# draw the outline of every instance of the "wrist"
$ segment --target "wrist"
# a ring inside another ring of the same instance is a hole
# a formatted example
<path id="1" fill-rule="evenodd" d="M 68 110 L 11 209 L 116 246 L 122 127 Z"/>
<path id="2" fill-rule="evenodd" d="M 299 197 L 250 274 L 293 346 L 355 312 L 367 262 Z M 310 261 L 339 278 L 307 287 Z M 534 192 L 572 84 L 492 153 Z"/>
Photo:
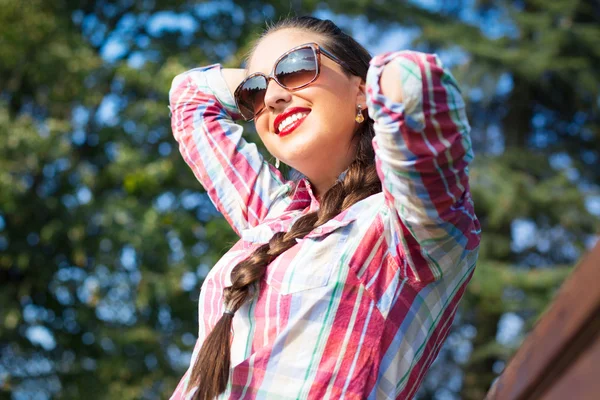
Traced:
<path id="1" fill-rule="evenodd" d="M 230 68 L 222 68 L 221 71 L 223 77 L 232 95 L 233 95 L 236 89 L 239 85 L 246 75 L 246 71 L 244 69 Z"/>
<path id="2" fill-rule="evenodd" d="M 385 65 L 381 74 L 379 82 L 382 94 L 393 102 L 399 103 L 403 102 L 403 97 L 401 73 L 400 65 L 392 60 Z"/>

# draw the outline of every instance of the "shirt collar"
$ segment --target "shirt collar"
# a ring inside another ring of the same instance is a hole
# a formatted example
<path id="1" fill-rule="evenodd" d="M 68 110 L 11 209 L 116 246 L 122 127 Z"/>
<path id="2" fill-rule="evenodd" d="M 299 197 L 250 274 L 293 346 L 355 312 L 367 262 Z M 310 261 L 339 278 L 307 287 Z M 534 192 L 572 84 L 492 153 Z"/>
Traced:
<path id="1" fill-rule="evenodd" d="M 287 211 L 291 210 L 306 209 L 307 212 L 310 212 L 318 210 L 320 206 L 320 204 L 314 193 L 311 185 L 307 178 L 303 178 L 297 183 L 292 196 L 292 203 L 288 206 Z"/>
<path id="2" fill-rule="evenodd" d="M 314 194 L 312 185 L 305 176 L 297 181 L 295 191 L 292 197 L 292 202 L 286 210 L 294 210 L 308 208 L 307 212 L 317 211 L 321 204 Z M 338 177 L 339 182 L 344 179 L 349 169 L 345 169 Z"/>

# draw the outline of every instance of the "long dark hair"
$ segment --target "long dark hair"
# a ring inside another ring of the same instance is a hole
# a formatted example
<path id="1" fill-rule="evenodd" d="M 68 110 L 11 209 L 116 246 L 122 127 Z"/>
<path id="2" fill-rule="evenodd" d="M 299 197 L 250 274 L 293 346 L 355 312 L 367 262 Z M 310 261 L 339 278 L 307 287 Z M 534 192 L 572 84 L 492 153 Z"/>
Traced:
<path id="1" fill-rule="evenodd" d="M 305 215 L 297 220 L 288 232 L 278 232 L 265 244 L 256 249 L 249 257 L 234 267 L 231 273 L 231 286 L 224 289 L 223 297 L 225 308 L 232 312 L 224 314 L 204 341 L 192 369 L 188 387 L 188 391 L 199 385 L 194 400 L 212 400 L 225 391 L 230 373 L 230 337 L 233 315 L 241 306 L 253 296 L 254 290 L 265 273 L 266 267 L 278 256 L 295 245 L 298 238 L 302 238 L 317 227 L 325 223 L 360 200 L 381 191 L 381 184 L 376 171 L 372 141 L 374 135 L 373 120 L 363 111 L 366 118 L 355 133 L 356 157 L 348 168 L 344 178 L 336 182 L 321 198 L 319 210 Z M 332 22 L 311 17 L 292 17 L 281 21 L 269 27 L 261 37 L 282 29 L 298 29 L 317 34 L 325 40 L 320 44 L 347 64 L 365 80 L 371 57 L 367 50 Z"/>

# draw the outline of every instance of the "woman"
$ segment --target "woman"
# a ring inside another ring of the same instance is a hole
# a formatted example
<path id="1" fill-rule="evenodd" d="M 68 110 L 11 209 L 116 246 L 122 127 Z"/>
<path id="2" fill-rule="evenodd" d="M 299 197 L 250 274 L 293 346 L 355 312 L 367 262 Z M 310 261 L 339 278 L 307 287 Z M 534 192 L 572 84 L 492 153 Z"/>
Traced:
<path id="1" fill-rule="evenodd" d="M 406 51 L 380 55 L 372 59 L 366 50 L 331 22 L 303 16 L 285 20 L 270 28 L 257 42 L 245 70 L 223 69 L 218 65 L 194 69 L 175 78 L 170 94 L 173 131 L 183 156 L 216 205 L 242 239 L 213 267 L 203 284 L 199 301 L 199 337 L 189 368 L 171 399 L 255 398 L 334 399 L 412 399 L 448 333 L 456 308 L 475 267 L 480 232 L 469 190 L 467 165 L 472 159 L 468 122 L 457 84 L 435 55 Z M 303 179 L 289 182 L 242 137 L 242 128 L 233 121 L 242 118 L 253 121 L 261 140 L 272 155 L 304 175 Z"/>

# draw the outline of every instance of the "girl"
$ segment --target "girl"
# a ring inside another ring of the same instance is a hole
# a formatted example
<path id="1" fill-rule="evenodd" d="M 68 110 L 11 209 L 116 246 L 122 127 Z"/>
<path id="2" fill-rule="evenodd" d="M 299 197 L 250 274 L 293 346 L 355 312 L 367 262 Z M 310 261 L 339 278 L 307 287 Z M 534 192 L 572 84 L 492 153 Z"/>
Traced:
<path id="1" fill-rule="evenodd" d="M 383 54 L 372 59 L 365 49 L 328 20 L 297 16 L 274 25 L 258 40 L 247 63 L 247 70 L 223 69 L 218 65 L 194 69 L 175 78 L 170 94 L 173 132 L 181 153 L 217 207 L 242 239 L 210 271 L 203 284 L 199 300 L 199 335 L 190 366 L 171 399 L 412 399 L 447 335 L 460 300 L 475 267 L 480 232 L 469 189 L 467 165 L 473 158 L 465 109 L 457 84 L 435 55 L 406 51 Z M 268 152 L 304 176 L 289 182 L 242 137 L 243 129 L 235 120 L 252 120 Z"/>

